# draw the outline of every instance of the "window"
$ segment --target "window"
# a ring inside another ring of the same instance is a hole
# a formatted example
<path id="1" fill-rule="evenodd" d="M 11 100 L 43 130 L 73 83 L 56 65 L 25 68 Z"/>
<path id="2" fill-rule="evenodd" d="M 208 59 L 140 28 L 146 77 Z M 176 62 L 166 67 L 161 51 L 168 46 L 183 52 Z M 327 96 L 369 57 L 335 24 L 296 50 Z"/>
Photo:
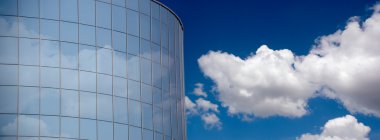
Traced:
<path id="1" fill-rule="evenodd" d="M 81 119 L 80 122 L 80 138 L 82 139 L 91 140 L 95 140 L 97 139 L 97 135 L 95 134 L 97 134 L 96 129 L 97 129 L 96 122 L 95 120 L 83 119 Z"/>
<path id="2" fill-rule="evenodd" d="M 80 92 L 80 116 L 83 118 L 89 118 L 96 119 L 96 94 L 94 93 L 84 92 Z"/>
<path id="3" fill-rule="evenodd" d="M 141 109 L 140 102 L 132 100 L 129 100 L 129 107 L 128 105 L 129 109 L 128 111 L 129 115 L 129 124 L 136 126 L 141 126 Z"/>
<path id="4" fill-rule="evenodd" d="M 163 137 L 161 133 L 159 133 L 155 132 L 154 135 L 154 140 L 163 140 Z"/>
<path id="5" fill-rule="evenodd" d="M 39 17 L 39 1 L 37 0 L 19 0 L 18 2 L 18 6 L 19 14 L 20 16 L 33 17 Z"/>
<path id="6" fill-rule="evenodd" d="M 78 25 L 74 23 L 64 22 L 60 22 L 60 37 L 61 41 L 75 42 L 76 44 L 78 41 Z"/>
<path id="7" fill-rule="evenodd" d="M 127 45 L 128 53 L 130 54 L 139 55 L 139 38 L 134 36 L 128 35 L 127 38 Z"/>
<path id="8" fill-rule="evenodd" d="M 17 113 L 17 106 L 18 90 L 17 86 L 0 86 L 0 91 L 3 91 L 1 92 L 0 93 L 0 113 Z M 0 121 L 0 125 L 4 124 L 3 123 L 1 118 Z M 0 127 L 3 128 L 5 127 Z M 0 132 L 1 134 L 1 130 Z"/>
<path id="9" fill-rule="evenodd" d="M 98 59 L 97 63 L 98 71 L 99 73 L 112 74 L 112 50 L 110 50 L 102 48 L 98 48 Z"/>
<path id="10" fill-rule="evenodd" d="M 95 25 L 95 1 L 93 0 L 79 0 L 79 22 L 82 23 L 91 25 Z"/>
<path id="11" fill-rule="evenodd" d="M 162 114 L 162 109 L 156 107 L 155 106 L 153 111 L 154 111 L 153 117 L 155 118 L 153 118 L 154 122 L 154 129 L 159 132 L 162 132 L 162 116 L 163 112 Z"/>
<path id="12" fill-rule="evenodd" d="M 97 110 L 98 108 L 97 114 L 98 112 L 97 117 L 98 115 L 97 119 L 102 120 L 111 121 L 113 120 L 112 105 L 112 96 L 106 95 L 98 94 L 97 105 Z"/>
<path id="13" fill-rule="evenodd" d="M 79 47 L 79 66 L 81 70 L 92 71 L 92 72 L 96 72 L 96 48 L 91 46 L 81 45 Z"/>
<path id="14" fill-rule="evenodd" d="M 116 31 L 113 31 L 113 45 L 114 49 L 118 51 L 125 52 L 127 51 L 126 46 L 127 48 L 126 41 L 127 43 L 126 38 L 127 38 L 125 33 L 121 33 Z"/>
<path id="15" fill-rule="evenodd" d="M 41 73 L 40 71 L 41 77 L 41 86 L 44 87 L 51 87 L 58 88 L 60 87 L 60 83 L 59 68 L 40 67 Z"/>
<path id="16" fill-rule="evenodd" d="M 112 0 L 112 3 L 119 6 L 125 7 L 125 0 Z"/>
<path id="17" fill-rule="evenodd" d="M 124 8 L 117 6 L 112 6 L 112 19 L 113 29 L 118 31 L 123 32 L 125 33 L 126 31 L 126 12 L 125 8 Z"/>
<path id="18" fill-rule="evenodd" d="M 40 17 L 43 18 L 54 19 L 58 20 L 59 18 L 59 1 L 57 0 L 40 0 Z"/>
<path id="19" fill-rule="evenodd" d="M 112 76 L 102 74 L 98 74 L 98 83 L 97 81 L 98 86 L 97 84 L 98 90 L 96 90 L 100 93 L 102 93 L 112 95 Z"/>
<path id="20" fill-rule="evenodd" d="M 150 130 L 143 129 L 143 140 L 153 140 L 153 132 Z"/>
<path id="21" fill-rule="evenodd" d="M 115 103 L 114 110 L 114 120 L 115 122 L 127 124 L 128 122 L 128 114 L 127 109 L 128 111 L 128 104 L 127 99 L 116 97 L 114 99 L 114 105 Z"/>
<path id="22" fill-rule="evenodd" d="M 62 91 L 61 98 L 61 115 L 63 116 L 67 116 L 78 117 L 79 110 L 79 106 L 78 91 L 68 90 L 60 90 Z"/>
<path id="23" fill-rule="evenodd" d="M 153 76 L 152 74 L 153 85 L 160 88 L 161 86 L 161 65 L 156 63 L 153 63 Z"/>
<path id="24" fill-rule="evenodd" d="M 96 25 L 100 27 L 107 28 L 111 29 L 111 8 L 110 4 L 108 4 L 101 2 L 96 2 Z"/>
<path id="25" fill-rule="evenodd" d="M 114 80 L 113 85 L 113 92 L 115 96 L 126 97 L 127 97 L 127 79 L 122 78 L 118 77 L 114 77 L 113 80 Z"/>
<path id="26" fill-rule="evenodd" d="M 169 70 L 165 67 L 163 67 L 162 70 L 162 79 L 161 77 L 162 83 L 162 89 L 166 91 L 170 90 L 169 89 Z"/>
<path id="27" fill-rule="evenodd" d="M 139 8 L 140 12 L 145 14 L 150 15 L 150 0 L 140 0 L 139 3 Z"/>
<path id="28" fill-rule="evenodd" d="M 59 135 L 60 123 L 59 125 L 60 118 L 56 116 L 42 116 L 41 114 L 40 119 L 40 126 L 43 126 L 41 127 L 40 128 L 41 134 L 39 135 L 44 136 L 58 137 Z"/>
<path id="29" fill-rule="evenodd" d="M 33 39 L 25 39 L 21 38 L 19 39 L 20 45 L 19 44 L 20 49 L 19 53 L 20 55 L 20 64 L 31 65 L 39 65 L 39 40 Z"/>
<path id="30" fill-rule="evenodd" d="M 0 114 L 0 128 L 2 128 L 2 131 L 0 131 L 0 135 L 17 135 L 17 128 L 18 127 L 14 126 L 16 123 L 17 125 L 17 119 L 16 115 L 4 114 Z M 12 126 L 12 125 L 15 127 L 9 127 Z M 0 99 L 2 99 L 1 97 Z M 8 103 L 7 105 L 9 105 Z"/>
<path id="31" fill-rule="evenodd" d="M 153 18 L 160 19 L 160 15 L 159 6 L 157 3 L 153 2 L 151 2 L 151 15 Z"/>
<path id="32" fill-rule="evenodd" d="M 78 9 L 77 0 L 61 0 L 60 7 L 61 5 L 60 10 L 60 19 L 63 20 L 68 21 L 77 22 L 78 18 Z"/>
<path id="33" fill-rule="evenodd" d="M 142 88 L 141 86 L 141 101 L 151 104 L 152 104 L 152 87 L 150 85 L 142 84 L 141 83 Z"/>
<path id="34" fill-rule="evenodd" d="M 161 50 L 160 46 L 156 45 L 157 44 L 152 43 L 152 48 L 151 46 L 152 52 L 152 61 L 159 63 L 160 63 L 161 59 Z"/>
<path id="35" fill-rule="evenodd" d="M 71 43 L 61 42 L 61 56 L 60 61 L 61 59 L 61 67 L 65 68 L 78 69 L 78 44 Z"/>
<path id="36" fill-rule="evenodd" d="M 59 115 L 60 113 L 60 93 L 59 89 L 43 88 L 41 88 L 41 105 L 40 103 L 41 112 L 39 113 L 46 115 Z"/>
<path id="37" fill-rule="evenodd" d="M 141 129 L 142 128 L 131 126 L 129 128 L 129 139 L 134 140 L 142 140 Z"/>
<path id="38" fill-rule="evenodd" d="M 78 89 L 78 71 L 76 70 L 61 69 L 61 87 L 67 89 Z"/>
<path id="39" fill-rule="evenodd" d="M 79 27 L 79 42 L 83 44 L 91 45 L 95 46 L 95 38 L 96 40 L 95 33 L 95 27 L 93 26 L 89 26 L 80 24 Z"/>
<path id="40" fill-rule="evenodd" d="M 146 39 L 149 40 L 150 40 L 150 17 L 143 14 L 140 14 L 140 33 L 141 37 Z"/>
<path id="41" fill-rule="evenodd" d="M 39 112 L 39 103 L 40 105 L 39 98 L 39 88 L 31 87 L 20 87 L 19 90 L 19 112 L 22 114 L 38 114 Z"/>
<path id="42" fill-rule="evenodd" d="M 144 74 L 141 74 L 141 81 L 147 84 L 151 84 L 152 76 L 152 66 L 151 66 L 152 64 L 150 60 L 142 59 L 141 60 L 141 72 Z"/>
<path id="43" fill-rule="evenodd" d="M 138 11 L 138 0 L 126 0 L 126 2 L 127 8 Z"/>
<path id="44" fill-rule="evenodd" d="M 139 100 L 140 100 L 140 83 L 138 82 L 136 82 L 132 80 L 128 80 L 128 97 L 132 99 Z"/>
<path id="45" fill-rule="evenodd" d="M 97 28 L 97 45 L 98 47 L 107 48 L 111 49 L 112 48 L 111 44 L 112 46 L 111 42 L 112 44 L 111 37 L 111 31 L 107 29 Z"/>
<path id="46" fill-rule="evenodd" d="M 7 15 L 17 15 L 17 1 L 11 0 L 3 0 L 1 1 L 0 2 L 0 14 Z"/>
<path id="47" fill-rule="evenodd" d="M 128 55 L 128 68 L 127 66 L 128 70 L 128 78 L 139 81 L 140 80 L 140 76 L 139 61 L 139 57 L 137 56 L 132 55 Z"/>
<path id="48" fill-rule="evenodd" d="M 30 86 L 38 86 L 39 84 L 39 68 L 34 66 L 19 66 L 19 76 L 20 76 L 19 80 L 19 84 L 21 85 Z"/>
<path id="49" fill-rule="evenodd" d="M 164 48 L 162 50 L 162 65 L 167 66 L 169 66 L 169 62 L 168 49 Z"/>
<path id="50" fill-rule="evenodd" d="M 167 24 L 167 12 L 166 8 L 165 8 L 161 6 L 160 7 L 160 12 L 161 22 L 165 24 Z"/>
<path id="51" fill-rule="evenodd" d="M 79 128 L 79 119 L 77 118 L 65 117 L 61 117 L 61 137 L 72 138 L 78 138 Z"/>
<path id="52" fill-rule="evenodd" d="M 1 48 L 0 55 L 0 63 L 17 64 L 18 62 L 18 39 L 16 38 L 4 37 L 0 37 L 0 50 Z M 1 30 L 1 26 L 0 28 Z"/>
<path id="53" fill-rule="evenodd" d="M 50 20 L 40 19 L 40 36 L 42 39 L 59 40 L 59 23 L 58 21 Z"/>
<path id="54" fill-rule="evenodd" d="M 113 124 L 109 122 L 98 121 L 98 140 L 112 140 L 113 138 Z"/>
<path id="55" fill-rule="evenodd" d="M 20 16 L 19 21 L 19 36 L 21 37 L 38 38 L 39 36 L 39 19 L 35 18 L 21 18 Z"/>
<path id="56" fill-rule="evenodd" d="M 161 90 L 157 88 L 154 88 L 154 86 L 152 91 L 153 95 L 153 100 L 154 106 L 161 107 L 162 107 L 161 96 Z"/>
<path id="57" fill-rule="evenodd" d="M 151 52 L 150 41 L 148 41 L 144 39 L 140 39 L 140 56 L 147 59 L 151 59 Z"/>
<path id="58" fill-rule="evenodd" d="M 127 10 L 127 33 L 128 33 L 132 35 L 139 36 L 139 16 L 138 12 L 136 12 L 131 10 Z"/>
<path id="59" fill-rule="evenodd" d="M 142 102 L 142 106 L 143 112 L 142 110 L 143 116 L 143 127 L 151 130 L 153 129 L 153 116 L 152 105 L 147 104 L 143 103 Z"/>
<path id="60" fill-rule="evenodd" d="M 0 16 L 0 20 L 4 21 L 0 23 L 0 35 L 3 36 L 11 36 L 18 37 L 18 21 L 17 17 L 7 16 Z M 0 4 L 0 8 L 2 6 L 4 6 Z M 2 2 L 1 0 L 0 3 Z"/>
<path id="61" fill-rule="evenodd" d="M 160 21 L 156 19 L 152 19 L 152 23 L 151 27 L 152 25 L 152 30 L 151 30 L 152 32 L 152 36 L 151 34 L 152 39 L 151 40 L 156 43 L 159 44 L 160 44 Z"/>
<path id="62" fill-rule="evenodd" d="M 25 136 L 38 136 L 39 134 L 39 116 L 37 115 L 20 115 L 18 119 L 18 135 Z"/>
<path id="63" fill-rule="evenodd" d="M 18 66 L 16 65 L 0 65 L 0 85 L 18 85 Z"/>
<path id="64" fill-rule="evenodd" d="M 127 77 L 127 58 L 126 53 L 114 51 L 114 72 L 113 74 L 117 76 L 126 77 Z"/>
<path id="65" fill-rule="evenodd" d="M 114 123 L 114 129 L 115 127 L 114 134 L 114 140 L 123 140 L 128 139 L 128 125 L 126 125 Z"/>
<path id="66" fill-rule="evenodd" d="M 85 91 L 96 92 L 96 73 L 81 71 L 80 72 L 80 90 Z"/>
<path id="67" fill-rule="evenodd" d="M 165 134 L 166 135 L 170 135 L 171 131 L 170 120 L 170 108 L 168 109 L 164 108 L 163 119 L 163 126 Z M 168 101 L 167 101 L 167 102 L 171 103 Z"/>
<path id="68" fill-rule="evenodd" d="M 41 48 L 40 57 L 41 65 L 43 66 L 47 66 L 58 67 L 59 65 L 59 45 L 57 41 L 51 41 L 41 40 L 40 42 Z"/>

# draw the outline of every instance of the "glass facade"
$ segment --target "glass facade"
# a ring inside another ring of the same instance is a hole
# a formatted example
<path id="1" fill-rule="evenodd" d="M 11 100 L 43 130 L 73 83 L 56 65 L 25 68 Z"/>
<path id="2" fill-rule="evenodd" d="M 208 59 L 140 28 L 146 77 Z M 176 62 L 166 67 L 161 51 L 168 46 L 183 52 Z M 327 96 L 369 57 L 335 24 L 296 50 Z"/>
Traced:
<path id="1" fill-rule="evenodd" d="M 176 15 L 169 9 L 157 1 L 151 0 L 0 0 L 0 140 L 64 140 L 68 139 L 99 140 L 186 140 L 186 126 L 184 108 L 183 31 L 182 24 Z"/>

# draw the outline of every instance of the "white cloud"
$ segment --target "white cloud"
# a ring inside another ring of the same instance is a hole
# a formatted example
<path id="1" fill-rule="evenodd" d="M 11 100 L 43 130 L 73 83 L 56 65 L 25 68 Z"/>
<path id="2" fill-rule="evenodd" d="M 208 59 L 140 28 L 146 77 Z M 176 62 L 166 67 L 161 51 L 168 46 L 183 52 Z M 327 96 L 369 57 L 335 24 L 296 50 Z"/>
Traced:
<path id="1" fill-rule="evenodd" d="M 201 119 L 202 119 L 204 123 L 204 127 L 207 129 L 215 129 L 220 130 L 222 128 L 222 124 L 220 120 L 215 114 L 216 113 L 208 113 L 201 115 Z"/>
<path id="2" fill-rule="evenodd" d="M 296 139 L 300 140 L 368 140 L 368 133 L 370 132 L 370 128 L 362 123 L 358 122 L 356 118 L 350 115 L 346 115 L 346 116 L 329 120 L 324 126 L 321 134 L 315 134 L 315 135 L 307 133 L 308 134 L 304 134 L 299 138 Z"/>
<path id="3" fill-rule="evenodd" d="M 310 52 L 310 53 L 304 56 L 296 56 L 291 51 L 286 49 L 280 50 L 271 50 L 265 45 L 261 46 L 255 53 L 245 59 L 226 53 L 218 51 L 211 51 L 207 54 L 200 57 L 198 60 L 200 67 L 204 74 L 215 82 L 219 98 L 218 98 L 231 114 L 253 115 L 259 117 L 278 116 L 299 117 L 307 114 L 307 100 L 316 95 L 315 92 L 320 91 L 324 95 L 331 98 L 340 100 L 343 104 L 350 112 L 355 113 L 373 114 L 380 117 L 380 85 L 380 75 L 378 75 L 380 68 L 380 23 L 379 4 L 374 7 L 375 11 L 374 14 L 363 22 L 358 21 L 358 18 L 352 18 L 347 24 L 346 28 L 330 35 L 320 37 Z"/>
<path id="4" fill-rule="evenodd" d="M 214 104 L 209 101 L 202 98 L 200 98 L 195 101 L 196 102 L 197 108 L 198 108 L 203 111 L 206 112 L 210 111 L 219 112 L 218 109 L 218 105 Z"/>
<path id="5" fill-rule="evenodd" d="M 193 115 L 198 113 L 198 111 L 196 109 L 196 104 L 190 100 L 186 95 L 185 98 L 185 106 L 186 114 L 189 115 Z"/>
<path id="6" fill-rule="evenodd" d="M 207 97 L 207 93 L 205 92 L 204 91 L 204 85 L 201 83 L 197 83 L 196 82 L 195 87 L 193 91 L 193 95 L 194 94 L 198 96 L 200 96 Z"/>

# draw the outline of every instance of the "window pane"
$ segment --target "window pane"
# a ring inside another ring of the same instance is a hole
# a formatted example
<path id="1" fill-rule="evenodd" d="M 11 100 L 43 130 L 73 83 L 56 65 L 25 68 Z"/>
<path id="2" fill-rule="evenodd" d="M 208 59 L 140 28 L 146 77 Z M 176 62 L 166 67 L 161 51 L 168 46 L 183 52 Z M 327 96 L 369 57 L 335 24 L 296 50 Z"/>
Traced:
<path id="1" fill-rule="evenodd" d="M 17 15 L 17 1 L 13 0 L 3 0 L 1 1 L 0 2 L 0 14 L 7 15 Z"/>
<path id="2" fill-rule="evenodd" d="M 59 65 L 59 46 L 58 42 L 54 41 L 50 41 L 42 40 L 40 41 L 41 45 L 41 59 L 40 57 L 41 65 L 44 66 L 49 66 L 58 67 Z"/>
<path id="3" fill-rule="evenodd" d="M 141 100 L 144 102 L 152 104 L 152 89 L 150 85 L 142 84 L 141 91 Z"/>
<path id="4" fill-rule="evenodd" d="M 98 93 L 97 108 L 98 109 L 97 114 L 98 118 L 97 119 L 109 121 L 112 121 L 113 116 L 112 109 L 112 96 L 99 94 Z"/>
<path id="5" fill-rule="evenodd" d="M 161 65 L 156 63 L 153 63 L 153 76 L 152 74 L 153 81 L 153 85 L 160 88 L 161 86 Z"/>
<path id="6" fill-rule="evenodd" d="M 141 109 L 140 102 L 132 100 L 129 100 L 129 112 L 128 110 L 129 116 L 129 124 L 136 126 L 141 126 Z"/>
<path id="7" fill-rule="evenodd" d="M 143 140 L 153 140 L 153 132 L 149 130 L 143 129 Z"/>
<path id="8" fill-rule="evenodd" d="M 151 46 L 152 52 L 152 61 L 159 63 L 160 63 L 161 59 L 161 50 L 160 46 L 156 45 L 157 44 L 152 43 L 152 48 Z"/>
<path id="9" fill-rule="evenodd" d="M 78 25 L 74 23 L 64 22 L 60 22 L 60 37 L 61 41 L 75 42 L 76 44 L 78 41 Z"/>
<path id="10" fill-rule="evenodd" d="M 139 13 L 131 10 L 127 10 L 127 33 L 137 36 L 139 36 L 139 15 L 138 17 Z"/>
<path id="11" fill-rule="evenodd" d="M 82 23 L 91 25 L 95 25 L 95 1 L 93 0 L 79 0 L 79 22 Z"/>
<path id="12" fill-rule="evenodd" d="M 153 111 L 154 111 L 153 117 L 155 118 L 153 118 L 154 122 L 154 129 L 159 132 L 162 132 L 162 116 L 163 112 L 162 114 L 162 109 L 156 107 L 155 106 Z"/>
<path id="13" fill-rule="evenodd" d="M 163 138 L 162 134 L 155 132 L 154 135 L 154 140 L 163 140 Z"/>
<path id="14" fill-rule="evenodd" d="M 112 0 L 112 3 L 119 6 L 125 7 L 125 0 Z"/>
<path id="15" fill-rule="evenodd" d="M 132 99 L 139 100 L 140 100 L 140 83 L 132 80 L 128 80 L 128 97 Z"/>
<path id="16" fill-rule="evenodd" d="M 80 90 L 87 91 L 96 92 L 96 73 L 81 71 L 80 72 Z"/>
<path id="17" fill-rule="evenodd" d="M 98 121 L 98 140 L 112 140 L 113 138 L 113 124 L 109 122 Z"/>
<path id="18" fill-rule="evenodd" d="M 161 22 L 166 24 L 167 22 L 167 12 L 166 8 L 165 8 L 161 6 L 160 7 L 160 14 Z"/>
<path id="19" fill-rule="evenodd" d="M 0 16 L 0 35 L 3 36 L 11 36 L 18 37 L 18 22 L 17 17 L 5 16 Z M 0 4 L 0 6 L 4 6 L 2 5 Z"/>
<path id="20" fill-rule="evenodd" d="M 130 128 L 129 126 L 129 132 L 130 134 L 129 137 L 130 135 L 129 139 L 134 140 L 141 140 L 142 138 L 141 132 L 141 128 L 131 126 Z"/>
<path id="21" fill-rule="evenodd" d="M 153 95 L 153 100 L 154 106 L 161 107 L 162 107 L 161 96 L 161 90 L 157 88 L 153 87 L 153 91 L 152 89 Z"/>
<path id="22" fill-rule="evenodd" d="M 41 86 L 46 87 L 50 87 L 59 88 L 60 86 L 60 79 L 59 68 L 41 67 L 40 66 L 41 73 L 40 71 L 41 77 Z"/>
<path id="23" fill-rule="evenodd" d="M 140 14 L 140 25 L 141 23 L 140 30 L 140 36 L 143 38 L 150 40 L 150 17 L 143 14 Z"/>
<path id="24" fill-rule="evenodd" d="M 143 127 L 149 129 L 153 129 L 153 116 L 152 105 L 147 104 L 143 103 L 142 102 L 143 116 Z"/>
<path id="25" fill-rule="evenodd" d="M 144 74 L 141 74 L 141 81 L 147 84 L 151 84 L 152 76 L 152 64 L 150 60 L 142 59 L 141 60 L 141 72 Z"/>
<path id="26" fill-rule="evenodd" d="M 151 2 L 151 16 L 154 18 L 159 19 L 160 17 L 159 5 L 155 2 Z"/>
<path id="27" fill-rule="evenodd" d="M 96 94 L 94 93 L 84 92 L 80 92 L 80 116 L 83 118 L 89 118 L 96 119 Z"/>
<path id="28" fill-rule="evenodd" d="M 78 44 L 71 43 L 61 42 L 61 67 L 65 68 L 69 68 L 76 69 L 78 68 Z"/>
<path id="29" fill-rule="evenodd" d="M 138 0 L 126 0 L 126 2 L 127 8 L 132 9 L 138 11 Z"/>
<path id="30" fill-rule="evenodd" d="M 61 115 L 63 116 L 67 116 L 78 117 L 79 110 L 79 106 L 78 91 L 68 90 L 60 90 L 62 91 L 61 98 Z"/>
<path id="31" fill-rule="evenodd" d="M 61 87 L 67 89 L 78 89 L 78 71 L 76 70 L 61 69 Z"/>
<path id="32" fill-rule="evenodd" d="M 113 88 L 113 92 L 115 96 L 126 97 L 127 97 L 127 80 L 123 78 L 118 77 L 114 77 Z"/>
<path id="33" fill-rule="evenodd" d="M 79 65 L 81 70 L 84 70 L 96 72 L 96 48 L 91 46 L 81 45 L 80 44 L 79 57 Z"/>
<path id="34" fill-rule="evenodd" d="M 169 53 L 168 55 L 168 49 L 164 48 L 162 50 L 162 65 L 167 66 L 169 66 L 169 55 L 168 57 Z"/>
<path id="35" fill-rule="evenodd" d="M 112 95 L 112 76 L 100 74 L 98 74 L 98 80 L 97 84 L 98 92 L 101 93 Z"/>
<path id="36" fill-rule="evenodd" d="M 60 7 L 61 5 L 60 10 L 61 10 L 60 14 L 61 14 L 60 16 L 61 20 L 76 22 L 77 22 L 78 18 L 78 11 L 77 0 L 61 0 Z"/>
<path id="37" fill-rule="evenodd" d="M 118 52 L 114 51 L 114 73 L 112 74 L 123 77 L 127 77 L 127 58 L 126 53 L 120 52 Z"/>
<path id="38" fill-rule="evenodd" d="M 16 86 L 0 86 L 0 113 L 17 113 L 17 104 L 18 90 Z M 1 121 L 3 119 L 0 119 L 0 123 Z M 1 122 L 0 124 L 2 124 Z M 3 128 L 2 126 L 1 128 Z M 1 134 L 1 130 L 0 132 Z"/>
<path id="39" fill-rule="evenodd" d="M 96 133 L 97 135 L 96 130 L 97 126 L 96 125 L 96 121 L 94 120 L 85 119 L 81 119 L 80 122 L 80 137 L 81 139 L 90 140 L 96 140 L 97 138 Z"/>
<path id="40" fill-rule="evenodd" d="M 95 47 L 95 27 L 93 26 L 89 26 L 80 24 L 79 27 L 79 42 L 83 44 L 94 45 Z"/>
<path id="41" fill-rule="evenodd" d="M 74 138 L 78 138 L 79 128 L 78 129 L 79 125 L 79 121 L 78 118 L 65 117 L 61 117 L 61 137 Z"/>
<path id="42" fill-rule="evenodd" d="M 39 112 L 39 103 L 40 105 L 39 98 L 40 94 L 39 93 L 39 88 L 31 87 L 20 87 L 19 90 L 19 112 L 22 114 L 38 114 Z"/>
<path id="43" fill-rule="evenodd" d="M 170 120 L 170 108 L 168 109 L 165 108 L 164 110 L 163 117 L 163 126 L 165 134 L 166 135 L 170 135 L 171 131 Z M 168 102 L 170 101 L 165 101 Z"/>
<path id="44" fill-rule="evenodd" d="M 19 66 L 19 73 L 20 79 L 19 81 L 20 85 L 31 86 L 38 86 L 39 84 L 39 68 L 34 66 Z"/>
<path id="45" fill-rule="evenodd" d="M 19 51 L 20 57 L 20 64 L 33 65 L 39 65 L 39 40 L 33 39 L 24 39 L 20 38 L 19 42 L 20 42 L 19 48 L 20 46 L 20 53 Z"/>
<path id="46" fill-rule="evenodd" d="M 127 45 L 126 44 L 126 34 L 114 31 L 113 32 L 113 43 L 114 49 L 119 51 L 126 52 L 127 48 L 126 50 Z"/>
<path id="47" fill-rule="evenodd" d="M 126 31 L 126 13 L 125 8 L 120 7 L 116 6 L 112 6 L 112 12 L 113 16 L 112 18 L 113 22 L 112 20 L 113 28 L 115 30 L 120 31 L 125 33 Z"/>
<path id="48" fill-rule="evenodd" d="M 2 130 L 1 132 L 0 130 L 0 135 L 17 135 L 17 127 L 13 126 L 16 124 L 17 124 L 17 119 L 16 115 L 2 114 L 0 114 L 0 127 Z M 2 99 L 1 97 L 0 99 Z"/>
<path id="49" fill-rule="evenodd" d="M 112 74 L 112 51 L 107 49 L 102 48 L 98 48 L 98 71 L 99 73 Z"/>
<path id="50" fill-rule="evenodd" d="M 128 78 L 139 81 L 140 80 L 140 76 L 139 61 L 139 57 L 137 56 L 132 55 L 128 55 Z"/>
<path id="51" fill-rule="evenodd" d="M 20 16 L 35 17 L 39 17 L 39 1 L 37 0 L 20 0 L 18 1 L 19 7 L 18 6 L 19 14 Z"/>
<path id="52" fill-rule="evenodd" d="M 19 18 L 19 36 L 21 37 L 38 38 L 39 36 L 39 20 L 36 18 Z"/>
<path id="53" fill-rule="evenodd" d="M 43 39 L 47 39 L 58 40 L 59 38 L 59 22 L 57 21 L 50 20 L 40 19 L 40 28 L 41 26 L 40 33 L 40 37 Z"/>
<path id="54" fill-rule="evenodd" d="M 139 38 L 134 36 L 128 35 L 127 39 L 127 43 L 128 53 L 130 54 L 139 55 Z"/>
<path id="55" fill-rule="evenodd" d="M 165 67 L 163 67 L 162 70 L 162 79 L 161 77 L 162 83 L 162 89 L 166 91 L 170 90 L 169 89 L 169 72 L 167 68 Z"/>
<path id="56" fill-rule="evenodd" d="M 145 58 L 147 59 L 151 59 L 151 52 L 150 41 L 148 41 L 144 39 L 140 39 L 140 56 Z"/>
<path id="57" fill-rule="evenodd" d="M 60 91 L 57 89 L 45 88 L 41 88 L 41 114 L 50 115 L 59 115 L 60 113 Z"/>
<path id="58" fill-rule="evenodd" d="M 114 123 L 115 130 L 114 135 L 114 140 L 124 140 L 128 139 L 128 125 L 126 125 Z"/>
<path id="59" fill-rule="evenodd" d="M 40 116 L 40 130 L 41 136 L 48 136 L 57 137 L 59 136 L 59 132 L 60 126 L 59 124 L 60 118 L 56 116 Z"/>
<path id="60" fill-rule="evenodd" d="M 97 26 L 107 28 L 111 28 L 111 8 L 110 4 L 108 4 L 101 2 L 96 2 L 96 22 Z"/>
<path id="61" fill-rule="evenodd" d="M 111 40 L 111 31 L 107 29 L 97 28 L 97 46 L 100 47 L 107 48 L 111 49 L 112 48 L 111 45 L 112 41 Z"/>
<path id="62" fill-rule="evenodd" d="M 17 85 L 18 83 L 18 69 L 17 65 L 0 65 L 0 85 Z"/>
<path id="63" fill-rule="evenodd" d="M 160 44 L 160 24 L 159 20 L 153 19 L 152 20 L 152 26 L 151 24 L 152 28 L 152 35 L 151 35 L 152 37 L 152 41 L 158 44 Z"/>
<path id="64" fill-rule="evenodd" d="M 40 17 L 42 18 L 55 19 L 59 19 L 59 1 L 57 0 L 40 0 Z"/>
<path id="65" fill-rule="evenodd" d="M 18 126 L 18 134 L 22 136 L 38 136 L 39 134 L 39 116 L 37 115 L 20 115 L 18 119 L 19 123 Z"/>
<path id="66" fill-rule="evenodd" d="M 18 42 L 17 38 L 4 37 L 0 37 L 0 50 L 1 48 L 0 55 L 0 63 L 17 64 L 18 62 Z M 1 30 L 1 26 L 0 28 Z"/>
<path id="67" fill-rule="evenodd" d="M 128 122 L 128 111 L 127 113 L 128 107 L 127 109 L 128 105 L 127 99 L 116 97 L 115 96 L 114 105 L 115 103 L 114 110 L 114 116 L 115 122 L 123 123 L 127 124 Z"/>
<path id="68" fill-rule="evenodd" d="M 139 3 L 139 8 L 140 12 L 145 14 L 150 15 L 150 0 L 140 0 Z"/>

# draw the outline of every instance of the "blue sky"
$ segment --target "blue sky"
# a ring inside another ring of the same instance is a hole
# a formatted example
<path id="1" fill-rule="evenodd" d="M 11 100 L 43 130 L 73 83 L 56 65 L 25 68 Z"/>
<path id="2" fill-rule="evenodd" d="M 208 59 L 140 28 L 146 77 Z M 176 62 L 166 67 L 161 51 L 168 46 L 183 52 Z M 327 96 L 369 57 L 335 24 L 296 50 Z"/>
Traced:
<path id="1" fill-rule="evenodd" d="M 201 68 L 197 60 L 203 55 L 209 55 L 208 51 L 221 51 L 244 59 L 254 54 L 263 43 L 273 50 L 289 49 L 296 56 L 308 55 L 317 38 L 324 35 L 329 35 L 339 30 L 344 30 L 349 19 L 355 16 L 359 16 L 361 22 L 372 16 L 373 12 L 370 8 L 376 4 L 376 0 L 299 0 L 279 1 L 269 0 L 265 1 L 259 0 L 242 1 L 200 0 L 160 0 L 166 5 L 176 12 L 183 22 L 185 31 L 185 64 L 186 94 L 194 103 L 199 97 L 219 106 L 217 111 L 213 111 L 221 121 L 220 129 L 216 128 L 207 129 L 200 116 L 206 112 L 201 110 L 198 114 L 187 116 L 187 134 L 189 140 L 208 140 L 212 139 L 225 140 L 237 139 L 242 140 L 260 139 L 271 140 L 287 140 L 295 139 L 306 133 L 317 134 L 322 133 L 325 123 L 336 118 L 351 114 L 361 123 L 371 128 L 369 135 L 369 139 L 380 139 L 380 117 L 370 113 L 355 113 L 344 105 L 345 96 L 334 98 L 327 96 L 310 97 L 306 99 L 307 104 L 306 108 L 307 112 L 297 117 L 290 115 L 290 117 L 280 113 L 266 117 L 260 117 L 260 113 L 252 111 L 249 123 L 243 120 L 243 113 L 232 115 L 228 112 L 229 107 L 222 107 L 223 100 L 219 95 L 233 94 L 222 89 L 212 91 L 212 87 L 218 87 L 217 78 L 205 74 L 205 69 Z M 207 98 L 193 94 L 196 83 L 203 83 Z M 379 99 L 379 93 L 370 94 Z"/>

